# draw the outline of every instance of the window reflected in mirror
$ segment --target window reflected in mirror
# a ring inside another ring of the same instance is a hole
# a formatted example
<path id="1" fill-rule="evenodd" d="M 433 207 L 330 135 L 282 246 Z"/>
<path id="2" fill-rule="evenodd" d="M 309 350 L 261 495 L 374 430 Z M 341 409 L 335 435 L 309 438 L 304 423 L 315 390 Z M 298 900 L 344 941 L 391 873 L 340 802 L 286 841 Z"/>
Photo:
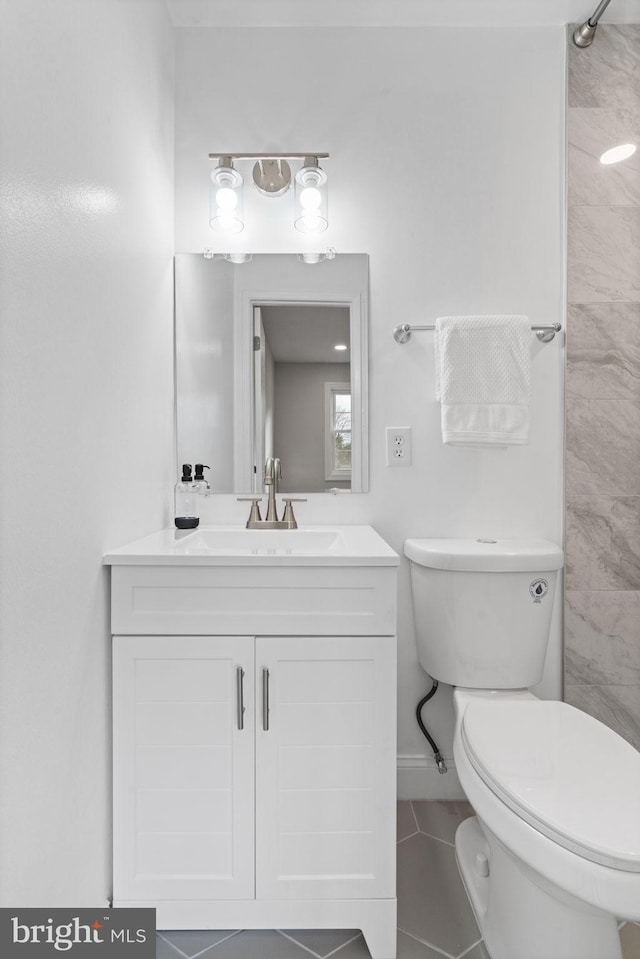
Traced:
<path id="1" fill-rule="evenodd" d="M 350 483 L 351 477 L 351 390 L 350 381 L 339 383 L 325 383 L 325 479 L 330 481 Z"/>

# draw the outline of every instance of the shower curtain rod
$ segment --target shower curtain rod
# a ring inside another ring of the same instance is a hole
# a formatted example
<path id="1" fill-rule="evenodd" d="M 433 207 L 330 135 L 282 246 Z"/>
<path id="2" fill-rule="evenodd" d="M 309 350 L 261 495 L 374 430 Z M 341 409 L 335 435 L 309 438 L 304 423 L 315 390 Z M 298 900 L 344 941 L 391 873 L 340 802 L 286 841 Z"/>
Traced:
<path id="1" fill-rule="evenodd" d="M 602 15 L 611 1 L 612 0 L 602 0 L 590 18 L 586 21 L 574 31 L 573 38 L 575 45 L 581 48 L 588 47 L 593 41 L 598 23 Z"/>

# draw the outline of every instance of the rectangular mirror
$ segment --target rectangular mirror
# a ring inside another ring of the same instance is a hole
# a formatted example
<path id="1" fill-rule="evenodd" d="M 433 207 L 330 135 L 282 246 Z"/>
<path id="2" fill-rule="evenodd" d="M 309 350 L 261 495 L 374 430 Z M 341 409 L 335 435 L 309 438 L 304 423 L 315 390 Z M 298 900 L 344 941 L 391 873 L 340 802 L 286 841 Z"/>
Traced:
<path id="1" fill-rule="evenodd" d="M 281 492 L 301 494 L 335 490 L 368 491 L 368 255 L 344 254 L 313 264 L 304 263 L 294 254 L 258 254 L 246 263 L 235 264 L 220 256 L 206 258 L 200 254 L 177 254 L 175 258 L 176 409 L 178 463 L 204 462 L 212 468 L 207 477 L 214 493 L 263 494 L 263 469 L 267 456 L 279 457 L 282 468 Z"/>

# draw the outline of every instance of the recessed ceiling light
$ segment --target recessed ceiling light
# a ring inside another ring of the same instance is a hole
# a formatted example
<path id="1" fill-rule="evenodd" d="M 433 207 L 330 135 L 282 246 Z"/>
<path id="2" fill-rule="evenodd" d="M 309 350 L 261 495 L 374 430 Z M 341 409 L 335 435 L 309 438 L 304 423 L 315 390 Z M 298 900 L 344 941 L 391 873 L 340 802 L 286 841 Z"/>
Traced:
<path id="1" fill-rule="evenodd" d="M 347 345 L 341 344 L 336 344 L 333 348 L 337 351 L 345 351 L 348 349 Z"/>
<path id="2" fill-rule="evenodd" d="M 604 152 L 600 158 L 600 163 L 607 165 L 618 163 L 632 156 L 636 151 L 636 146 L 633 144 L 627 143 L 629 144 L 622 144 Z"/>

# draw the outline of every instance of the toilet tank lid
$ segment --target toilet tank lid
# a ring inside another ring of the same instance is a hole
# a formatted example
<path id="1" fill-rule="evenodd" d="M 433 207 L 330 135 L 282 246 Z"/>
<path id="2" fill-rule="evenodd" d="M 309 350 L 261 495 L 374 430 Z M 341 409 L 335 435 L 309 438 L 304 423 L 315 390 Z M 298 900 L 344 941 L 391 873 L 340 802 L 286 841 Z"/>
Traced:
<path id="1" fill-rule="evenodd" d="M 562 549 L 550 541 L 529 539 L 492 539 L 488 537 L 475 538 L 406 539 L 404 546 L 404 554 L 417 564 L 435 569 L 469 571 L 529 571 L 533 572 L 558 570 L 563 567 L 564 557 Z"/>

